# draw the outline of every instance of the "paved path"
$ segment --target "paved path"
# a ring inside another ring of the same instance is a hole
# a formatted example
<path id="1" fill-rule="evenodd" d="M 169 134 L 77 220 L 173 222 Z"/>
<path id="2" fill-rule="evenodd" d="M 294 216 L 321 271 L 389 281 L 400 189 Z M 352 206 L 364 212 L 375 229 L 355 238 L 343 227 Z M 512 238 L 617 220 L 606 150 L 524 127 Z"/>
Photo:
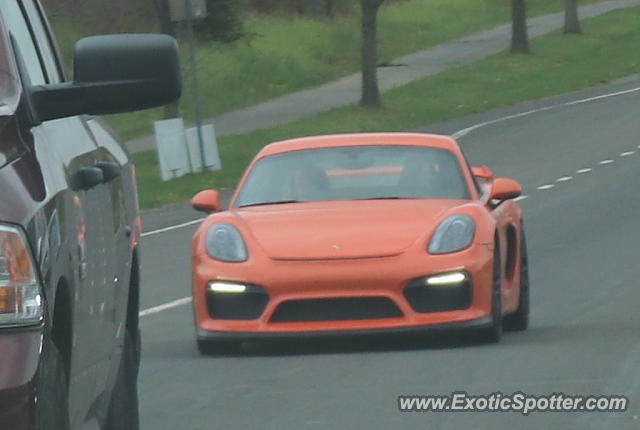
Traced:
<path id="1" fill-rule="evenodd" d="M 288 123 L 315 115 L 336 108 L 359 102 L 361 87 L 361 78 L 359 72 L 315 88 L 288 94 L 259 104 L 227 113 L 205 121 L 215 125 L 217 136 L 247 133 L 259 129 Z M 379 86 L 383 92 L 435 74 L 497 54 L 509 46 L 511 34 L 511 24 L 505 24 L 490 30 L 483 31 L 396 59 L 392 62 L 392 66 L 379 68 Z M 538 37 L 563 27 L 564 13 L 557 13 L 528 19 L 530 37 Z M 616 9 L 640 6 L 640 0 L 617 0 L 579 7 L 581 19 L 598 16 Z M 139 152 L 155 148 L 153 137 L 147 137 L 127 142 L 127 146 L 131 152 Z"/>

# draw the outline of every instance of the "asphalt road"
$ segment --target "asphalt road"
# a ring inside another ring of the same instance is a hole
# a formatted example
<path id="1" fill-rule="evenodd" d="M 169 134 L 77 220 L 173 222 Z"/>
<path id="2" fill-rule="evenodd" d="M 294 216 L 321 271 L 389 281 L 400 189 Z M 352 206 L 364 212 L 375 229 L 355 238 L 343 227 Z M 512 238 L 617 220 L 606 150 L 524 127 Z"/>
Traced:
<path id="1" fill-rule="evenodd" d="M 286 429 L 320 428 L 351 429 L 427 428 L 432 429 L 540 429 L 635 429 L 640 427 L 640 334 L 639 289 L 640 205 L 638 186 L 640 179 L 640 91 L 624 95 L 550 109 L 477 129 L 459 140 L 472 164 L 488 164 L 498 176 L 511 176 L 522 183 L 527 198 L 522 200 L 529 246 L 532 289 L 532 327 L 524 333 L 507 333 L 499 345 L 483 345 L 461 332 L 423 338 L 400 338 L 380 337 L 355 341 L 292 342 L 248 345 L 240 355 L 201 358 L 195 347 L 191 308 L 185 305 L 142 317 L 143 355 L 139 389 L 143 430 L 239 428 Z M 534 413 L 526 417 L 516 413 L 399 413 L 396 396 L 403 394 L 446 394 L 462 390 L 474 394 L 525 392 L 531 394 L 622 394 L 631 397 L 627 413 Z M 187 227 L 143 238 L 143 309 L 155 306 L 189 295 L 190 237 L 196 227 Z M 426 129 L 451 133 L 486 120 L 613 91 L 640 87 L 638 78 L 611 87 L 466 118 Z"/>

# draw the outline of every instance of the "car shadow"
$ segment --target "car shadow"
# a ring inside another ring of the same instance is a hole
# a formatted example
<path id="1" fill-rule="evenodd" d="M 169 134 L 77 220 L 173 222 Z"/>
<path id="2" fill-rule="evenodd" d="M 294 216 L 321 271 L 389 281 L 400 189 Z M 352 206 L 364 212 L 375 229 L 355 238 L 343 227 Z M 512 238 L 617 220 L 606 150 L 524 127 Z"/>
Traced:
<path id="1" fill-rule="evenodd" d="M 349 354 L 377 352 L 396 352 L 418 350 L 433 350 L 463 348 L 485 344 L 479 333 L 467 330 L 463 331 L 454 331 L 450 330 L 442 333 L 393 335 L 383 334 L 369 334 L 365 336 L 334 337 L 243 342 L 239 347 L 232 350 L 219 351 L 208 356 L 231 357 L 292 356 L 331 354 Z"/>

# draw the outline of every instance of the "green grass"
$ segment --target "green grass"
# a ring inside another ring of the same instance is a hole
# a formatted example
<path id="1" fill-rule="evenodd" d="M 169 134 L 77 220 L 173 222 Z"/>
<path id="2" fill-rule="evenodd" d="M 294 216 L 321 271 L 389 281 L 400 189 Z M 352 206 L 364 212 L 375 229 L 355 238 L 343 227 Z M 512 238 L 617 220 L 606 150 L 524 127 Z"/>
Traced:
<path id="1" fill-rule="evenodd" d="M 207 188 L 232 188 L 254 155 L 267 143 L 292 137 L 328 133 L 403 130 L 513 104 L 523 101 L 550 96 L 599 84 L 640 71 L 640 57 L 634 54 L 640 44 L 640 8 L 634 8 L 583 21 L 583 36 L 567 36 L 557 32 L 531 41 L 535 55 L 511 55 L 506 52 L 469 65 L 409 84 L 385 93 L 383 99 L 385 109 L 378 111 L 367 111 L 355 106 L 346 107 L 290 124 L 241 135 L 219 138 L 219 147 L 224 168 L 221 172 L 189 175 L 166 183 L 160 182 L 155 151 L 133 155 L 138 166 L 140 201 L 143 208 L 157 207 L 173 202 L 186 201 L 197 191 Z"/>
<path id="2" fill-rule="evenodd" d="M 248 36 L 233 44 L 210 43 L 200 44 L 198 51 L 200 87 L 203 116 L 210 117 L 301 89 L 313 87 L 339 77 L 359 70 L 360 52 L 360 24 L 358 15 L 337 18 L 333 20 L 315 20 L 301 17 L 295 18 L 276 15 L 252 15 L 245 18 L 245 29 Z M 510 9 L 508 0 L 408 0 L 391 4 L 380 9 L 379 26 L 380 61 L 383 65 L 400 56 L 509 21 Z M 162 117 L 161 109 L 148 112 L 112 116 L 109 121 L 125 140 L 152 134 L 152 122 Z M 529 15 L 534 16 L 561 10 L 564 2 L 557 0 L 529 0 Z M 181 105 L 181 115 L 188 120 L 194 119 L 189 68 L 184 68 L 185 90 Z M 183 58 L 187 56 L 187 44 L 181 43 Z M 583 4 L 601 0 L 584 0 Z"/>

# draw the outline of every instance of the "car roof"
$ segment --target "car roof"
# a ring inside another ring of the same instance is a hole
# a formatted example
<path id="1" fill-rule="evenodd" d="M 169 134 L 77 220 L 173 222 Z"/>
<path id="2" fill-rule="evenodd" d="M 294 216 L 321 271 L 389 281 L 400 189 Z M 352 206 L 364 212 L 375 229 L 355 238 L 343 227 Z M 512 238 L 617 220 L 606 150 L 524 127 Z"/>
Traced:
<path id="1" fill-rule="evenodd" d="M 349 146 L 386 146 L 390 145 L 407 146 L 421 146 L 444 149 L 455 153 L 459 153 L 459 148 L 456 142 L 451 137 L 440 135 L 416 133 L 358 133 L 354 134 L 341 134 L 318 136 L 305 137 L 293 139 L 272 143 L 264 147 L 258 154 L 256 158 L 262 158 L 273 155 L 283 153 L 302 150 Z"/>

